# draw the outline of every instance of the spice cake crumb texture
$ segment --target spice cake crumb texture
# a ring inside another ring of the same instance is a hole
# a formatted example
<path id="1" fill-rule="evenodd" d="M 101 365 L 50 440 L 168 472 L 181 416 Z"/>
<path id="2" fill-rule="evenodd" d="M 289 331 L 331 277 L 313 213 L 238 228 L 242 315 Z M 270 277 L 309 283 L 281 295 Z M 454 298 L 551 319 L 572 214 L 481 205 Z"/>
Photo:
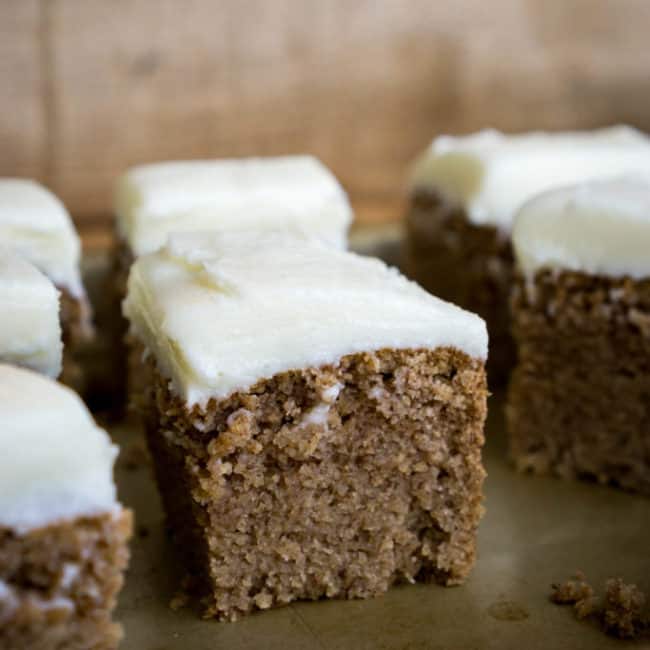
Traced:
<path id="1" fill-rule="evenodd" d="M 506 411 L 512 456 L 519 469 L 570 477 L 585 476 L 650 495 L 650 427 L 647 415 L 647 396 L 650 389 L 648 361 L 650 357 L 650 261 L 645 252 L 650 248 L 650 185 L 641 180 L 628 178 L 580 185 L 545 194 L 525 205 L 516 220 L 513 240 L 521 272 L 512 298 L 513 330 L 518 346 L 518 365 L 513 374 Z"/>
<path id="2" fill-rule="evenodd" d="M 111 469 L 117 452 L 104 431 L 97 427 L 79 397 L 68 388 L 32 371 L 0 364 L 0 414 L 3 422 L 0 437 L 3 454 L 0 461 L 0 647 L 15 650 L 114 649 L 122 635 L 120 626 L 112 622 L 111 617 L 128 559 L 127 541 L 131 533 L 131 514 L 117 502 Z"/>
<path id="3" fill-rule="evenodd" d="M 384 592 L 392 583 L 428 579 L 452 585 L 463 581 L 474 564 L 477 526 L 482 512 L 482 448 L 487 395 L 484 368 L 487 340 L 484 323 L 477 317 L 436 299 L 378 261 L 332 249 L 304 236 L 249 234 L 177 236 L 160 252 L 140 258 L 133 267 L 125 307 L 135 341 L 147 351 L 147 389 L 141 395 L 148 440 L 173 537 L 191 575 L 191 589 L 206 616 L 232 620 L 252 610 L 280 606 L 297 599 L 368 597 Z"/>
<path id="4" fill-rule="evenodd" d="M 407 221 L 406 249 L 404 262 L 407 275 L 432 294 L 457 304 L 485 318 L 490 336 L 490 348 L 487 366 L 490 385 L 497 386 L 505 384 L 515 360 L 515 348 L 511 337 L 507 302 L 513 280 L 512 250 L 509 239 L 502 237 L 495 226 L 476 226 L 469 222 L 462 208 L 432 190 L 418 189 L 412 196 Z"/>
<path id="5" fill-rule="evenodd" d="M 524 202 L 540 193 L 555 187 L 623 174 L 639 173 L 650 167 L 650 139 L 635 129 L 620 126 L 585 132 L 534 133 L 507 135 L 492 130 L 461 137 L 444 136 L 436 138 L 415 164 L 411 180 L 411 205 L 407 219 L 405 262 L 408 274 L 433 294 L 454 302 L 486 318 L 491 339 L 491 346 L 488 370 L 491 382 L 497 385 L 505 383 L 515 360 L 514 347 L 509 333 L 508 302 L 513 279 L 512 249 L 510 240 L 514 215 Z"/>

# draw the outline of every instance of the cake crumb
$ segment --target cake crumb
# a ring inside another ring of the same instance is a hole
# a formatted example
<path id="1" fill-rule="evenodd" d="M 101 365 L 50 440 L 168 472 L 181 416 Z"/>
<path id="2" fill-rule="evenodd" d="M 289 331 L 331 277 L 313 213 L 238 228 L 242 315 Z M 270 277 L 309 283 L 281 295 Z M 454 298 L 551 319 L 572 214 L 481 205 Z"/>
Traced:
<path id="1" fill-rule="evenodd" d="M 625 584 L 621 578 L 607 580 L 603 616 L 603 623 L 607 632 L 621 638 L 635 638 L 648 628 L 648 617 L 644 613 L 646 598 L 644 593 L 634 584 Z"/>
<path id="2" fill-rule="evenodd" d="M 575 575 L 570 579 L 561 584 L 552 584 L 553 592 L 550 599 L 557 604 L 572 604 L 576 605 L 582 601 L 593 598 L 594 594 L 593 589 L 590 584 L 586 582 L 586 578 L 583 572 L 577 571 Z"/>
<path id="3" fill-rule="evenodd" d="M 273 603 L 273 598 L 271 594 L 265 592 L 261 592 L 255 595 L 253 599 L 256 605 L 260 610 L 269 609 Z"/>
<path id="4" fill-rule="evenodd" d="M 635 584 L 627 584 L 620 578 L 608 579 L 605 585 L 605 594 L 602 600 L 596 596 L 593 587 L 588 583 L 584 574 L 579 570 L 572 578 L 560 584 L 552 584 L 551 602 L 561 605 L 573 605 L 576 617 L 580 619 L 594 618 L 607 634 L 623 639 L 637 638 L 650 632 L 650 617 L 645 610 L 646 596 Z"/>

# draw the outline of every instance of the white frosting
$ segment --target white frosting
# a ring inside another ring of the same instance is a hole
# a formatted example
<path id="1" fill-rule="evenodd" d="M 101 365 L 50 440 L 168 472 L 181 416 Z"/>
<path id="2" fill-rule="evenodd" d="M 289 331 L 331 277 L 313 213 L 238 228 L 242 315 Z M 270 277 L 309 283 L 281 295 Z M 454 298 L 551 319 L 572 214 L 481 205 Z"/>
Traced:
<path id="1" fill-rule="evenodd" d="M 51 281 L 31 264 L 8 249 L 0 248 L 0 342 L 0 362 L 10 363 L 27 367 L 55 378 L 61 373 L 62 352 L 61 330 L 59 314 L 59 294 Z"/>
<path id="2" fill-rule="evenodd" d="M 344 386 L 340 383 L 335 383 L 322 391 L 320 397 L 322 401 L 305 413 L 300 423 L 301 426 L 315 425 L 322 426 L 326 426 L 328 422 L 329 413 L 333 404 L 334 404 Z"/>
<path id="3" fill-rule="evenodd" d="M 69 598 L 61 596 L 48 597 L 35 590 L 27 592 L 24 588 L 20 589 L 0 579 L 0 625 L 5 624 L 12 618 L 17 610 L 27 602 L 31 608 L 46 612 L 57 610 L 74 610 L 75 606 L 74 602 Z"/>
<path id="4" fill-rule="evenodd" d="M 115 193 L 115 209 L 119 231 L 135 256 L 159 250 L 171 232 L 210 230 L 226 231 L 256 229 L 287 229 L 302 230 L 344 248 L 352 213 L 346 194 L 332 173 L 316 159 L 310 156 L 288 156 L 275 158 L 228 159 L 156 163 L 132 168 L 118 182 Z"/>
<path id="5" fill-rule="evenodd" d="M 69 215 L 60 200 L 46 188 L 31 180 L 14 178 L 0 178 L 0 242 L 14 249 L 35 265 L 59 287 L 67 290 L 75 297 L 80 297 L 83 293 L 79 267 L 80 255 L 80 242 Z"/>
<path id="6" fill-rule="evenodd" d="M 16 529 L 22 533 L 63 520 L 112 512 L 118 508 L 112 470 L 117 451 L 105 431 L 97 427 L 81 399 L 70 389 L 37 373 L 5 364 L 0 364 L 0 482 L 0 525 Z"/>
<path id="7" fill-rule="evenodd" d="M 60 588 L 67 590 L 71 588 L 73 584 L 77 581 L 81 573 L 81 565 L 74 563 L 66 562 L 62 568 L 59 584 Z"/>
<path id="8" fill-rule="evenodd" d="M 641 173 L 650 177 L 650 139 L 639 131 L 626 126 L 619 126 L 592 131 L 548 133 L 538 132 L 507 136 L 492 129 L 461 137 L 444 136 L 436 138 L 414 167 L 412 185 L 416 188 L 432 188 L 463 206 L 471 223 L 495 226 L 506 235 L 510 232 L 515 212 L 525 201 L 542 192 L 560 186 L 624 174 Z"/>
<path id="9" fill-rule="evenodd" d="M 513 245 L 518 265 L 525 274 L 532 275 L 540 268 L 563 269 L 610 276 L 630 276 L 637 279 L 650 276 L 650 184 L 644 179 L 628 177 L 599 182 L 586 183 L 555 190 L 539 195 L 522 206 L 515 219 L 513 231 Z"/>
<path id="10" fill-rule="evenodd" d="M 335 363 L 345 354 L 389 348 L 417 348 L 456 347 L 473 357 L 486 358 L 487 338 L 485 324 L 479 317 L 433 297 L 378 260 L 331 248 L 313 239 L 286 233 L 187 233 L 174 235 L 161 251 L 140 258 L 131 269 L 124 312 L 131 323 L 132 332 L 152 351 L 163 374 L 171 379 L 171 388 L 190 403 L 204 403 L 211 397 L 223 397 L 238 389 L 246 389 L 259 380 L 287 370 Z"/>

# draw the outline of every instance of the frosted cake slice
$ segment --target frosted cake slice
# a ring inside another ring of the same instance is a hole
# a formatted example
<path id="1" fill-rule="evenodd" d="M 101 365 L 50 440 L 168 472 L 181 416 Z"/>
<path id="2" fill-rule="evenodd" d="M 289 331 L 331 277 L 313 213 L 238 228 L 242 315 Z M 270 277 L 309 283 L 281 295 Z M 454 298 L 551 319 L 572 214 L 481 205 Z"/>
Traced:
<path id="1" fill-rule="evenodd" d="M 281 233 L 200 233 L 173 236 L 163 250 L 139 258 L 132 268 L 124 310 L 140 353 L 146 350 L 148 380 L 140 398 L 159 485 L 174 538 L 206 616 L 232 620 L 250 611 L 283 605 L 298 599 L 359 598 L 380 594 L 396 582 L 431 579 L 446 585 L 464 581 L 474 563 L 484 475 L 481 454 L 487 394 L 484 367 L 488 344 L 485 323 L 478 317 L 433 297 L 381 262 L 332 248 L 310 238 Z"/>
<path id="2" fill-rule="evenodd" d="M 513 217 L 524 202 L 538 194 L 556 187 L 630 173 L 639 173 L 650 169 L 650 139 L 644 134 L 625 125 L 591 131 L 546 133 L 538 132 L 508 135 L 492 130 L 459 137 L 443 136 L 436 138 L 416 163 L 411 180 L 411 204 L 407 218 L 406 260 L 409 275 L 434 294 L 452 301 L 486 318 L 491 344 L 488 373 L 494 385 L 503 384 L 514 362 L 514 346 L 511 339 L 507 304 L 512 284 L 513 264 L 511 238 Z"/>
<path id="3" fill-rule="evenodd" d="M 647 415 L 650 380 L 650 184 L 638 178 L 624 178 L 611 181 L 576 185 L 540 195 L 523 206 L 515 220 L 513 242 L 519 274 L 513 298 L 513 330 L 519 357 L 509 392 L 507 413 L 512 457 L 519 469 L 570 477 L 587 477 L 650 495 L 650 422 Z"/>
<path id="4" fill-rule="evenodd" d="M 131 513 L 119 505 L 111 471 L 117 451 L 105 431 L 97 427 L 80 398 L 68 388 L 30 370 L 0 364 L 0 446 L 2 450 L 0 457 L 0 647 L 21 650 L 36 648 L 116 648 L 122 635 L 120 626 L 112 622 L 111 615 L 128 558 L 127 542 L 131 529 Z"/>

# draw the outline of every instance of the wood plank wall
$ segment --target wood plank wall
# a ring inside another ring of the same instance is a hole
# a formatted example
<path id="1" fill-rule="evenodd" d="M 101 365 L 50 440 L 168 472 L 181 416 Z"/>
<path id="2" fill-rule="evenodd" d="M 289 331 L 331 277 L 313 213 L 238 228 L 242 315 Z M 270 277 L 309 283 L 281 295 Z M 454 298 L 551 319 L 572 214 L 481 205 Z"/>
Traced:
<path id="1" fill-rule="evenodd" d="M 646 0 L 199 0 L 0 0 L 0 175 L 31 175 L 46 183 L 63 198 L 82 227 L 103 226 L 110 211 L 110 190 L 114 176 L 131 164 L 160 159 L 313 152 L 333 168 L 351 194 L 361 219 L 379 220 L 399 217 L 405 171 L 411 158 L 438 132 L 465 132 L 491 125 L 506 129 L 587 127 L 625 121 L 650 131 L 650 2 Z"/>

